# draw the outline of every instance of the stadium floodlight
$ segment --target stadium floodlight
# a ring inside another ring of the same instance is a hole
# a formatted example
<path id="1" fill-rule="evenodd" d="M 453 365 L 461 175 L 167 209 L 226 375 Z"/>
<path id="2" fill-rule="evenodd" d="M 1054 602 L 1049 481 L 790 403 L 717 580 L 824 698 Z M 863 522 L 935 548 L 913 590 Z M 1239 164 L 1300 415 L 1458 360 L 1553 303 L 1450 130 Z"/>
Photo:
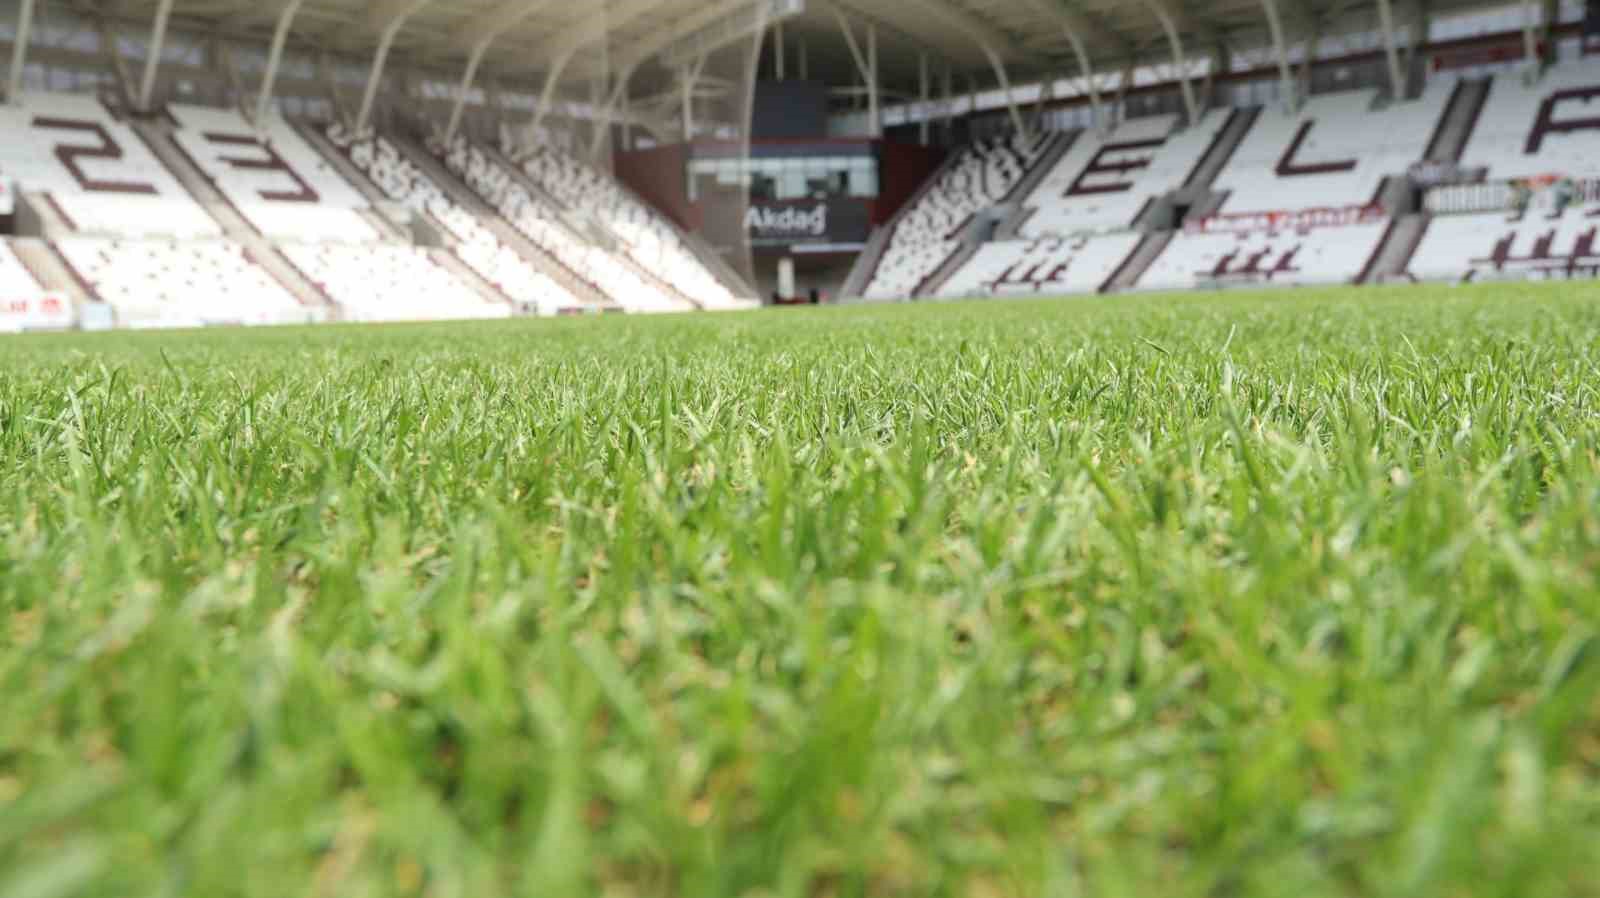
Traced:
<path id="1" fill-rule="evenodd" d="M 757 0 L 678 40 L 662 51 L 660 59 L 667 67 L 678 68 L 723 47 L 747 37 L 760 33 L 773 24 L 804 14 L 806 7 L 806 0 Z"/>

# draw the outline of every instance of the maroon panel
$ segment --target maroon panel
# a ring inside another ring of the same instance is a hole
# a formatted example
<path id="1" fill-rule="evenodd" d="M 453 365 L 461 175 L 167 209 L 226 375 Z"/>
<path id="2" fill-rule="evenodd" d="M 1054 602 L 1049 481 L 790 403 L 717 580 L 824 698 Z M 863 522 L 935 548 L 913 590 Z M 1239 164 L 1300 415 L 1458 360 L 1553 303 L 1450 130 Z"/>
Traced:
<path id="1" fill-rule="evenodd" d="M 237 169 L 257 171 L 276 171 L 291 179 L 298 189 L 292 191 L 257 191 L 263 200 L 313 204 L 320 202 L 320 196 L 277 152 L 271 145 L 251 136 L 207 132 L 202 135 L 210 143 L 228 146 L 247 146 L 259 149 L 265 158 L 218 157 L 221 161 Z"/>
<path id="2" fill-rule="evenodd" d="M 615 177 L 642 199 L 686 230 L 697 231 L 701 223 L 700 211 L 689 201 L 687 178 L 688 145 L 680 144 L 650 149 L 615 153 L 613 166 Z"/>
<path id="3" fill-rule="evenodd" d="M 1356 167 L 1357 161 L 1353 159 L 1330 162 L 1300 164 L 1295 161 L 1299 152 L 1315 123 L 1313 118 L 1302 123 L 1295 136 L 1276 166 L 1276 173 L 1281 177 L 1307 176 L 1351 171 Z"/>
<path id="4" fill-rule="evenodd" d="M 1594 116 L 1557 121 L 1554 116 L 1557 109 L 1562 103 L 1579 102 L 1586 104 L 1590 101 L 1600 97 L 1600 85 L 1557 91 L 1545 99 L 1540 107 L 1538 116 L 1525 144 L 1525 154 L 1534 155 L 1538 153 L 1546 137 L 1554 133 L 1568 133 L 1581 130 L 1600 129 L 1600 116 Z"/>
<path id="5" fill-rule="evenodd" d="M 31 121 L 35 128 L 79 132 L 95 136 L 97 143 L 93 146 L 57 144 L 53 153 L 86 192 L 152 195 L 159 193 L 150 183 L 97 180 L 89 176 L 79 163 L 79 159 L 120 160 L 124 158 L 123 150 L 109 132 L 100 124 L 94 121 L 37 116 Z"/>
<path id="6" fill-rule="evenodd" d="M 893 217 L 907 201 L 911 199 L 925 181 L 937 171 L 945 159 L 946 151 L 940 148 L 884 141 L 880 144 L 879 161 L 879 195 L 874 207 L 872 221 L 873 225 L 881 225 Z"/>

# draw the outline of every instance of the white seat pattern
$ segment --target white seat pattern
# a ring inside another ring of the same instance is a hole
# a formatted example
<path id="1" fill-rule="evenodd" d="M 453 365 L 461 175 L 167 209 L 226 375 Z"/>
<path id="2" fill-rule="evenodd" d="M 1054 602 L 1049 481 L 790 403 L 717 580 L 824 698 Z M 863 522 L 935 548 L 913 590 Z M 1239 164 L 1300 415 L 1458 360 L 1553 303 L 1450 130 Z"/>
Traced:
<path id="1" fill-rule="evenodd" d="M 174 135 L 176 141 L 235 208 L 258 231 L 267 238 L 315 242 L 376 242 L 381 236 L 362 213 L 370 208 L 365 199 L 285 121 L 273 114 L 258 131 L 235 112 L 201 107 L 174 105 L 168 109 L 180 126 Z"/>
<path id="2" fill-rule="evenodd" d="M 283 244 L 279 251 L 341 309 L 344 321 L 417 321 L 507 318 L 513 313 L 509 304 L 486 302 L 418 247 L 387 244 L 360 245 L 326 244 Z"/>
<path id="3" fill-rule="evenodd" d="M 1378 248 L 1389 223 L 1384 221 L 1344 227 L 1239 233 L 1178 233 L 1136 284 L 1141 289 L 1186 289 L 1224 284 L 1269 284 L 1277 286 L 1349 284 L 1357 280 Z"/>
<path id="4" fill-rule="evenodd" d="M 16 180 L 19 190 L 47 195 L 74 231 L 89 234 L 186 238 L 220 236 L 221 228 L 158 160 L 132 128 L 120 121 L 92 95 L 24 92 L 17 103 L 0 106 L 0 171 Z"/>
<path id="5" fill-rule="evenodd" d="M 1126 232 L 1118 234 L 989 242 L 939 290 L 940 296 L 954 297 L 989 295 L 1068 294 L 1097 292 L 1106 284 L 1142 239 L 1141 233 Z"/>
<path id="6" fill-rule="evenodd" d="M 1043 149 L 1043 142 L 1031 143 L 1022 137 L 1015 136 L 977 142 L 963 149 L 915 204 L 898 221 L 884 254 L 863 292 L 868 299 L 908 298 L 960 246 L 959 231 L 978 213 L 1002 200 L 1028 171 Z"/>
<path id="7" fill-rule="evenodd" d="M 305 323 L 311 313 L 235 242 L 223 240 L 169 242 L 165 241 L 70 237 L 56 244 L 66 262 L 100 299 L 112 307 L 118 324 L 127 327 L 175 327 L 220 324 L 272 324 Z"/>
<path id="8" fill-rule="evenodd" d="M 418 213 L 432 217 L 456 242 L 452 251 L 464 264 L 514 302 L 545 316 L 584 306 L 571 292 L 504 244 L 473 214 L 454 202 L 425 171 L 410 161 L 391 142 L 380 136 L 353 138 L 338 124 L 329 127 L 329 139 L 348 153 L 350 159 L 386 196 Z"/>
<path id="9" fill-rule="evenodd" d="M 522 170 L 541 188 L 570 210 L 589 217 L 620 239 L 629 258 L 686 296 L 709 308 L 724 308 L 745 305 L 703 265 L 672 223 L 630 196 L 614 179 L 569 153 L 550 146 L 540 146 L 520 162 Z"/>
<path id="10" fill-rule="evenodd" d="M 458 136 L 441 156 L 446 166 L 530 240 L 583 280 L 593 285 L 621 308 L 635 312 L 666 312 L 691 310 L 691 306 L 639 277 L 629 267 L 595 244 L 579 239 L 559 219 L 559 212 L 547 202 L 532 195 L 507 168 L 465 138 Z"/>
<path id="11" fill-rule="evenodd" d="M 1178 116 L 1166 115 L 1130 119 L 1105 136 L 1087 131 L 1077 136 L 1072 145 L 1023 204 L 1032 211 L 1019 233 L 1030 238 L 1130 229 L 1145 206 L 1167 192 L 1182 187 L 1229 119 L 1230 111 L 1218 109 L 1207 112 L 1197 126 L 1177 132 Z"/>

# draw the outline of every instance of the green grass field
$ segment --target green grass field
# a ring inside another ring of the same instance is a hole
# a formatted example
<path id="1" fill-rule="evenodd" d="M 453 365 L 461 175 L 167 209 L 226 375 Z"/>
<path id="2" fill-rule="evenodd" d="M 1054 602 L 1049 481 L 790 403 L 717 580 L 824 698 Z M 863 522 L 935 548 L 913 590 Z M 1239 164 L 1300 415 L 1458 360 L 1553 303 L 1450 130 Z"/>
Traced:
<path id="1" fill-rule="evenodd" d="M 1499 287 L 773 311 L 740 315 L 448 326 L 13 338 L 0 342 L 0 898 L 67 896 L 1020 896 L 1568 896 L 1600 893 L 1600 287 Z"/>

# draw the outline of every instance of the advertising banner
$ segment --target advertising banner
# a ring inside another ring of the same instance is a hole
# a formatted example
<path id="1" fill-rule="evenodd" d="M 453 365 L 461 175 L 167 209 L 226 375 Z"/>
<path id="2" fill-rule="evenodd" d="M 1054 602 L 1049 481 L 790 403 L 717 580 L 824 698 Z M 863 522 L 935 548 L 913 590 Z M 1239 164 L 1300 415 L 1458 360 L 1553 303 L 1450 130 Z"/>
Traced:
<path id="1" fill-rule="evenodd" d="M 864 244 L 870 234 L 870 208 L 867 200 L 836 197 L 824 199 L 788 201 L 764 201 L 752 199 L 745 216 L 745 227 L 752 247 L 771 249 L 799 248 L 808 245 L 846 246 Z"/>
<path id="2" fill-rule="evenodd" d="M 1184 230 L 1191 234 L 1200 233 L 1233 232 L 1238 233 L 1273 232 L 1333 227 L 1346 227 L 1377 222 L 1385 219 L 1385 213 L 1379 205 L 1364 206 L 1328 207 L 1289 211 L 1272 211 L 1213 215 L 1184 223 Z"/>
<path id="3" fill-rule="evenodd" d="M 72 305 L 63 295 L 56 293 L 43 293 L 34 295 L 14 296 L 0 296 L 0 332 L 15 332 L 35 330 L 69 329 L 74 323 Z"/>

